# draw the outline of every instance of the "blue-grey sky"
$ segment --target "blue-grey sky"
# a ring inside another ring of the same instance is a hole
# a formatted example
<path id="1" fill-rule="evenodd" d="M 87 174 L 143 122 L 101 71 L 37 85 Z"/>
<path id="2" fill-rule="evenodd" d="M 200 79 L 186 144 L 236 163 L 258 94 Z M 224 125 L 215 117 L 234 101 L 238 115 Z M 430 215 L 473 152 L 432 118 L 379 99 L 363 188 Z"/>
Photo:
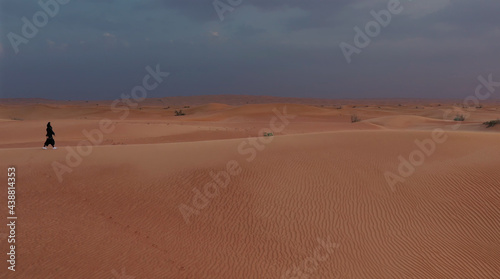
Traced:
<path id="1" fill-rule="evenodd" d="M 370 44 L 351 56 L 349 64 L 339 45 L 343 42 L 356 47 L 354 26 L 364 30 L 367 23 L 374 20 L 371 11 L 387 10 L 389 3 L 394 0 L 218 0 L 219 15 L 212 0 L 57 0 L 41 0 L 55 13 L 47 16 L 48 21 L 44 24 L 43 10 L 38 1 L 2 0 L 0 8 L 0 82 L 0 98 L 35 97 L 67 100 L 96 99 L 115 99 L 140 84 L 147 73 L 145 67 L 159 64 L 162 71 L 170 72 L 170 76 L 155 90 L 148 93 L 148 97 L 218 94 L 235 94 L 334 98 L 463 98 L 474 93 L 480 75 L 487 76 L 493 73 L 493 79 L 500 81 L 499 51 L 500 47 L 500 2 L 488 0 L 401 0 L 398 14 L 392 14 L 388 26 L 380 26 L 380 33 L 373 37 Z M 37 19 L 40 26 L 34 35 L 23 29 L 23 16 L 32 24 Z"/>

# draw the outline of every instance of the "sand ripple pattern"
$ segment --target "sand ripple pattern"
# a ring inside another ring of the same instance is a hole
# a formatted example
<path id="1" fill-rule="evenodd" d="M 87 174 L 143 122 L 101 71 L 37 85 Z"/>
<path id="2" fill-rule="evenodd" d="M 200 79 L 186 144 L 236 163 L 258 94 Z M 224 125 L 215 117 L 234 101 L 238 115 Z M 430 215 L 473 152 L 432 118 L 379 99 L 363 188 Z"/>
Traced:
<path id="1" fill-rule="evenodd" d="M 399 155 L 407 156 L 415 147 L 412 141 L 430 136 L 428 132 L 367 131 L 278 136 L 251 163 L 236 151 L 241 139 L 191 143 L 126 146 L 101 146 L 60 185 L 57 181 L 49 163 L 58 155 L 54 152 L 40 159 L 34 149 L 1 150 L 0 155 L 17 164 L 19 171 L 19 214 L 22 224 L 18 230 L 20 262 L 21 269 L 11 278 L 113 278 L 113 270 L 138 278 L 281 278 L 284 271 L 312 256 L 318 244 L 317 238 L 329 238 L 340 245 L 317 268 L 310 278 L 500 278 L 500 136 L 496 134 L 449 133 L 449 138 L 393 193 L 384 179 L 383 171 L 396 169 Z M 240 163 L 242 170 L 199 214 L 193 216 L 191 225 L 186 224 L 177 207 L 182 203 L 191 204 L 193 187 L 200 189 L 211 180 L 209 172 L 223 170 L 227 161 L 233 159 Z M 3 190 L 0 199 L 5 200 Z"/>

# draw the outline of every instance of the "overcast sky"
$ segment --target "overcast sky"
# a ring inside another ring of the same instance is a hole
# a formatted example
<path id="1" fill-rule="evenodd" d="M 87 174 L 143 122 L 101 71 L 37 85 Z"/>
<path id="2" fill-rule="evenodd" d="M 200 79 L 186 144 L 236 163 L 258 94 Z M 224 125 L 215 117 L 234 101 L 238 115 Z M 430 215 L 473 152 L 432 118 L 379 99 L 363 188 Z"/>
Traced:
<path id="1" fill-rule="evenodd" d="M 351 56 L 349 64 L 339 45 L 343 42 L 354 46 L 355 27 L 362 29 L 374 18 L 370 12 L 386 10 L 390 0 L 220 0 L 218 7 L 224 10 L 224 4 L 230 6 L 232 11 L 223 11 L 222 21 L 211 0 L 71 0 L 66 4 L 59 4 L 59 10 L 43 26 L 43 10 L 37 1 L 17 0 L 1 0 L 1 29 L 0 50 L 1 73 L 1 97 L 37 97 L 68 100 L 95 99 L 115 99 L 140 84 L 147 73 L 144 67 L 160 65 L 160 69 L 171 74 L 148 97 L 218 94 L 238 94 L 330 98 L 462 98 L 474 93 L 480 75 L 493 74 L 494 80 L 500 80 L 500 1 L 484 0 L 401 0 L 400 13 L 392 14 L 390 23 L 371 39 L 371 43 Z M 33 17 L 38 11 L 40 28 L 31 39 L 23 35 L 24 16 L 33 24 Z M 500 88 L 495 95 L 500 97 Z"/>

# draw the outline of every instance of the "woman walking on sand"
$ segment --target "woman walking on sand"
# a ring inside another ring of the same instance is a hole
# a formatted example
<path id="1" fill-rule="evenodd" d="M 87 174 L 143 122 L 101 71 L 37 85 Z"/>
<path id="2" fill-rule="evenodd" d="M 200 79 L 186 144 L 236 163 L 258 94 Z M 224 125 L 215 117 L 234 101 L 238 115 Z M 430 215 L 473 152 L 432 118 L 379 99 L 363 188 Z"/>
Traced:
<path id="1" fill-rule="evenodd" d="M 52 145 L 53 149 L 57 149 L 57 147 L 55 147 L 55 142 L 53 138 L 53 134 L 55 137 L 55 134 L 52 129 L 50 122 L 48 122 L 46 130 L 46 136 L 47 138 L 44 144 L 43 149 L 47 149 L 47 147 L 49 144 Z"/>

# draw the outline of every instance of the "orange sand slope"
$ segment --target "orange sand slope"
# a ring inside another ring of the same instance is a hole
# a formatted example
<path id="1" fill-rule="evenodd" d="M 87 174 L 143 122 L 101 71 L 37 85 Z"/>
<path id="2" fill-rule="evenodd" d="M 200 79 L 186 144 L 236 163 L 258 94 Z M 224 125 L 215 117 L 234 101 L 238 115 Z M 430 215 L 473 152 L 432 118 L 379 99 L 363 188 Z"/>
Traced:
<path id="1" fill-rule="evenodd" d="M 57 103 L 49 119 L 46 111 L 30 113 L 26 105 L 6 105 L 0 109 L 0 129 L 11 131 L 0 139 L 1 168 L 15 165 L 17 182 L 17 272 L 9 272 L 5 266 L 0 272 L 0 278 L 306 278 L 411 278 L 500 278 L 500 138 L 499 127 L 485 128 L 481 123 L 499 116 L 496 106 L 492 105 L 471 113 L 471 120 L 456 126 L 456 122 L 437 117 L 440 109 L 452 109 L 454 104 L 444 104 L 440 107 L 428 106 L 418 115 L 406 103 L 404 108 L 396 105 L 342 108 L 287 104 L 287 113 L 296 116 L 273 137 L 257 137 L 276 115 L 273 109 L 283 112 L 284 104 L 236 105 L 205 105 L 187 108 L 185 116 L 172 116 L 172 110 L 155 107 L 132 110 L 126 120 L 104 108 L 91 111 L 83 105 L 72 107 L 72 115 Z M 93 130 L 105 116 L 116 125 L 114 132 L 105 135 L 101 143 L 79 151 L 86 152 L 79 157 L 73 156 L 77 144 L 85 139 L 81 129 Z M 59 150 L 41 150 L 39 137 L 44 134 L 45 121 L 52 121 Z M 362 122 L 350 124 L 350 116 L 353 112 L 362 117 Z M 0 239 L 0 250 L 7 251 L 7 242 L 4 237 Z M 0 191 L 0 200 L 6 201 L 6 191 Z M 1 178 L 7 182 L 5 171 Z"/>
<path id="2" fill-rule="evenodd" d="M 320 238 L 339 245 L 330 252 L 321 251 L 326 260 L 318 262 L 312 273 L 316 278 L 495 278 L 500 275 L 499 255 L 500 207 L 499 173 L 500 157 L 499 136 L 494 134 L 449 133 L 449 137 L 404 183 L 397 185 L 393 193 L 383 175 L 384 171 L 396 171 L 399 155 L 407 155 L 414 149 L 413 139 L 429 137 L 427 132 L 340 132 L 276 137 L 248 163 L 250 156 L 237 153 L 241 139 L 172 144 L 95 147 L 92 153 L 59 184 L 50 162 L 63 160 L 64 150 L 46 151 L 37 148 L 1 149 L 2 161 L 17 166 L 20 228 L 18 233 L 20 265 L 15 278 L 46 278 L 51 274 L 58 278 L 111 278 L 112 270 L 126 269 L 127 274 L 142 278 L 278 278 L 294 265 L 303 268 L 304 260 L 314 256 Z M 203 192 L 205 185 L 213 180 L 210 173 L 224 171 L 233 159 L 241 173 L 230 177 L 230 182 L 211 197 L 198 214 L 187 214 L 188 225 L 178 207 L 183 204 L 194 209 L 195 188 Z"/>

